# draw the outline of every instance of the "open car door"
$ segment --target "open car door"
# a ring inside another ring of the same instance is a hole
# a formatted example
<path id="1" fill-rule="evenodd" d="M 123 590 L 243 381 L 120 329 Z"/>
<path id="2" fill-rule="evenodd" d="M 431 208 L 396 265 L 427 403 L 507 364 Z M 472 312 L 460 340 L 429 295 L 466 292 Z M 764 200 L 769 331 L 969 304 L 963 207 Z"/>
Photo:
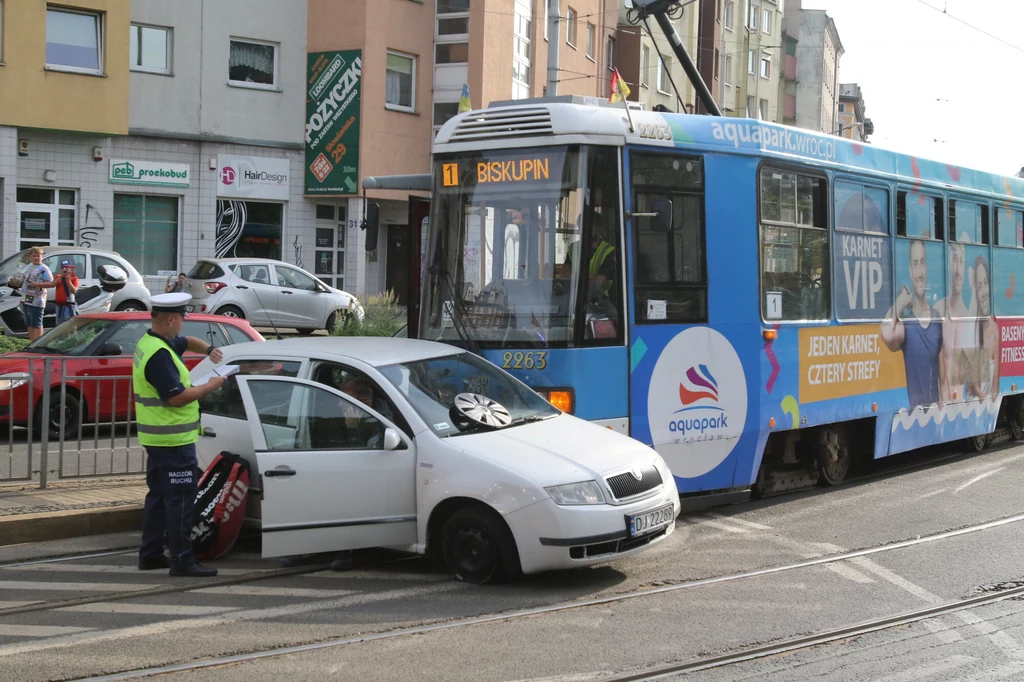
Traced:
<path id="1" fill-rule="evenodd" d="M 405 546 L 417 543 L 415 476 L 416 454 L 414 444 L 383 416 L 336 389 L 299 378 L 236 375 L 257 459 L 263 493 L 262 508 L 263 555 L 267 557 L 313 553 L 378 546 Z"/>

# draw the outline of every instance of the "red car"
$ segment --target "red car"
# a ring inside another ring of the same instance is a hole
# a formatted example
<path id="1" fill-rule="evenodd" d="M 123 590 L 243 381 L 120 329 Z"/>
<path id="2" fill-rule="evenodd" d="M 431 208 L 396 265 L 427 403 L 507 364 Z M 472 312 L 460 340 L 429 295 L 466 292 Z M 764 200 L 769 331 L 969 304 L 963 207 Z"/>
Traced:
<path id="1" fill-rule="evenodd" d="M 28 426 L 29 410 L 33 410 L 33 430 L 41 434 L 43 399 L 45 389 L 51 392 L 49 425 L 51 435 L 58 435 L 60 426 L 61 379 L 66 376 L 64 420 L 65 439 L 76 437 L 81 425 L 90 423 L 109 424 L 113 421 L 126 421 L 135 414 L 131 382 L 133 354 L 139 340 L 151 326 L 151 316 L 147 311 L 83 314 L 51 330 L 21 351 L 0 355 L 0 433 L 6 432 L 12 417 L 15 425 Z M 264 339 L 246 320 L 210 315 L 194 314 L 185 319 L 182 335 L 206 339 L 216 347 Z M 186 365 L 190 370 L 205 357 L 188 351 L 183 357 Z M 51 361 L 49 377 L 44 376 L 46 359 Z M 29 397 L 29 371 L 33 378 Z"/>

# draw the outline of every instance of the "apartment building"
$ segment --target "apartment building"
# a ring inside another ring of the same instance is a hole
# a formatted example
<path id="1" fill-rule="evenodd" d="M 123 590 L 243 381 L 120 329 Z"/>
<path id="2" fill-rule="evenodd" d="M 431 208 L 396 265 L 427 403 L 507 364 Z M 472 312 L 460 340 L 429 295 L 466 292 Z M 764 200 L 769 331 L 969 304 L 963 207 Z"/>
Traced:
<path id="1" fill-rule="evenodd" d="M 773 122 L 782 122 L 782 113 L 779 108 L 782 59 L 781 37 L 784 7 L 774 0 L 724 0 L 722 9 L 723 53 L 721 71 L 723 75 L 721 103 L 724 115 L 752 118 Z"/>
<path id="2" fill-rule="evenodd" d="M 619 9 L 616 37 L 619 48 L 614 64 L 631 89 L 629 100 L 639 103 L 643 109 L 650 110 L 659 105 L 673 112 L 694 112 L 696 103 L 696 92 L 664 33 L 653 19 L 648 19 L 652 33 L 648 33 L 643 24 L 634 24 L 635 17 L 624 6 Z M 700 24 L 701 13 L 699 5 L 691 4 L 681 8 L 678 15 L 670 18 L 674 28 L 690 57 L 696 64 L 699 60 Z M 715 49 L 711 46 L 712 55 Z"/>
<path id="3" fill-rule="evenodd" d="M 848 83 L 839 85 L 838 120 L 838 135 L 859 142 L 867 142 L 870 135 L 874 133 L 873 122 L 866 115 L 866 108 L 860 86 L 855 83 Z"/>
<path id="4" fill-rule="evenodd" d="M 59 5 L 40 0 L 3 0 L 0 4 L 2 64 L 0 76 L 0 195 L 2 199 L 2 249 L 5 254 L 33 245 L 80 245 L 117 250 L 132 261 L 153 289 L 161 289 L 166 276 L 188 268 L 200 257 L 243 255 L 279 258 L 304 265 L 302 255 L 311 253 L 313 206 L 302 199 L 302 87 L 305 74 L 306 16 L 304 3 L 281 3 L 274 0 L 224 0 L 214 3 L 197 0 L 63 0 Z"/>
<path id="5" fill-rule="evenodd" d="M 840 62 L 844 49 L 834 22 L 824 10 L 803 10 L 802 0 L 786 0 L 785 10 L 786 18 L 785 26 L 787 51 L 793 50 L 795 59 L 795 77 L 786 79 L 783 88 L 784 95 L 792 94 L 793 117 L 791 123 L 795 126 L 834 135 L 839 128 L 838 117 Z"/>

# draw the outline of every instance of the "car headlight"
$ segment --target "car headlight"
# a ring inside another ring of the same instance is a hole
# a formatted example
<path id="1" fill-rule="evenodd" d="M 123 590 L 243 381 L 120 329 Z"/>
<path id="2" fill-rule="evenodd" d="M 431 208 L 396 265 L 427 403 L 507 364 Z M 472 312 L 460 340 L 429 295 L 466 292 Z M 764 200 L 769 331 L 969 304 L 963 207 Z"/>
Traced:
<path id="1" fill-rule="evenodd" d="M 0 375 L 0 391 L 8 391 L 19 387 L 27 383 L 29 378 L 28 375 L 19 373 L 15 373 L 9 374 Z"/>
<path id="2" fill-rule="evenodd" d="M 579 482 L 544 488 L 557 505 L 584 505 L 605 504 L 605 499 L 600 487 L 595 480 Z"/>

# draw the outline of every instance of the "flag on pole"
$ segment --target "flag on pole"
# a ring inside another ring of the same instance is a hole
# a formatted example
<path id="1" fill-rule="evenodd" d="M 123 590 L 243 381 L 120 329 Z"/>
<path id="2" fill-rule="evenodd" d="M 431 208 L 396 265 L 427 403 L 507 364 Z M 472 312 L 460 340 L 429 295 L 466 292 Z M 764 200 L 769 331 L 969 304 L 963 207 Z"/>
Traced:
<path id="1" fill-rule="evenodd" d="M 613 77 L 611 81 L 611 94 L 609 100 L 611 102 L 625 102 L 631 92 L 629 87 L 621 76 L 616 67 L 613 71 Z"/>
<path id="2" fill-rule="evenodd" d="M 468 84 L 464 84 L 459 102 L 458 113 L 468 112 L 472 109 L 469 92 Z"/>

